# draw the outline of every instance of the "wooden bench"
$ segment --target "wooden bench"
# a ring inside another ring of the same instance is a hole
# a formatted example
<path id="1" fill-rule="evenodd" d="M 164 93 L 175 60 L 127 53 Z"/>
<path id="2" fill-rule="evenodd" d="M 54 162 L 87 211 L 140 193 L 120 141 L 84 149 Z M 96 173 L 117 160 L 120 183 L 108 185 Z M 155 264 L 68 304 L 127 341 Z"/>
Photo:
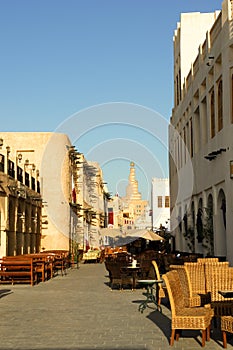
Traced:
<path id="1" fill-rule="evenodd" d="M 14 256 L 16 257 L 3 257 L 0 261 L 0 283 L 12 283 L 10 284 L 19 283 L 30 283 L 31 285 L 32 286 L 37 283 L 37 279 L 36 264 L 33 260 L 32 258 L 19 256 Z"/>
<path id="2" fill-rule="evenodd" d="M 66 274 L 67 269 L 69 266 L 69 252 L 65 250 L 47 250 L 40 253 L 41 254 L 53 254 L 54 258 L 54 273 L 58 273 L 58 271 L 62 271 L 61 272 L 62 277 L 65 273 Z"/>
<path id="3" fill-rule="evenodd" d="M 32 254 L 25 254 L 24 256 L 32 258 L 35 263 L 38 281 L 40 281 L 44 282 L 50 278 L 52 278 L 54 275 L 54 257 L 51 253 L 47 254 L 36 253 Z"/>

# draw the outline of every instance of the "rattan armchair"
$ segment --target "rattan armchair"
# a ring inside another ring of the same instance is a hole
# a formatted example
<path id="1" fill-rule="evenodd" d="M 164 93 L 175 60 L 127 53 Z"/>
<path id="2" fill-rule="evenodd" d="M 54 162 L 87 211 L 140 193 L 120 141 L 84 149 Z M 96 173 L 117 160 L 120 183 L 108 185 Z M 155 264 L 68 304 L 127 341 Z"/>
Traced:
<path id="1" fill-rule="evenodd" d="M 202 346 L 205 347 L 205 341 L 210 339 L 210 326 L 213 315 L 211 308 L 199 307 L 185 307 L 185 302 L 181 284 L 178 274 L 177 270 L 172 270 L 163 275 L 164 280 L 166 285 L 171 307 L 171 330 L 170 345 L 172 346 L 174 343 L 174 339 L 178 340 L 180 335 L 181 330 L 186 330 L 190 329 L 195 330 L 202 330 Z"/>
<path id="2" fill-rule="evenodd" d="M 226 348 L 227 348 L 227 332 L 232 333 L 233 333 L 233 316 L 222 316 L 221 319 L 221 328 L 223 340 L 223 347 Z"/>

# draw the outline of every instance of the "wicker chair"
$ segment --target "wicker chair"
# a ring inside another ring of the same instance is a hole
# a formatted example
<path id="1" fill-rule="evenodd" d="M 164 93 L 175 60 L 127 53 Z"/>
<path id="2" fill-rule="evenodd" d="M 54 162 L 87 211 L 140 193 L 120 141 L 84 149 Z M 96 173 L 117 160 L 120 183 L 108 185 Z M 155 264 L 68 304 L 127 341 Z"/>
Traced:
<path id="1" fill-rule="evenodd" d="M 182 265 L 170 265 L 170 270 L 176 270 L 178 273 L 179 278 L 181 283 L 184 295 L 185 301 L 185 306 L 188 307 L 194 307 L 201 306 L 202 302 L 201 300 L 201 296 L 197 294 L 193 293 L 191 285 L 190 277 L 186 266 Z"/>
<path id="2" fill-rule="evenodd" d="M 177 270 L 173 270 L 168 272 L 163 276 L 167 289 L 171 307 L 171 332 L 170 345 L 172 346 L 174 343 L 174 339 L 178 340 L 181 330 L 187 329 L 198 330 L 202 330 L 202 347 L 206 346 L 205 345 L 205 341 L 210 339 L 210 327 L 212 316 L 212 311 L 210 308 L 200 307 L 185 307 L 185 302 L 181 284 L 179 278 Z"/>
<path id="3" fill-rule="evenodd" d="M 233 298 L 225 298 L 221 295 L 219 293 L 220 290 L 232 290 L 233 288 L 233 267 L 223 268 L 217 268 L 216 266 L 216 268 L 212 275 L 211 284 L 211 293 L 210 291 L 211 299 L 211 306 L 214 310 L 214 313 L 215 317 L 228 316 L 229 316 L 233 315 Z"/>
<path id="4" fill-rule="evenodd" d="M 227 348 L 227 332 L 232 333 L 233 333 L 233 316 L 222 316 L 221 319 L 221 328 L 223 340 L 223 347 L 226 348 Z"/>
<path id="5" fill-rule="evenodd" d="M 158 289 L 156 295 L 157 293 L 157 302 L 159 306 L 161 303 L 161 299 L 167 297 L 167 293 L 165 285 L 159 284 L 157 286 Z M 161 277 L 159 269 L 157 264 L 155 260 L 153 260 L 152 263 L 154 270 L 155 274 L 155 278 L 158 280 L 161 280 Z"/>
<path id="6" fill-rule="evenodd" d="M 229 262 L 208 262 L 208 261 L 204 263 L 205 271 L 206 290 L 207 293 L 211 293 L 212 278 L 215 274 L 217 269 L 219 271 L 220 269 L 225 268 L 225 269 L 229 267 Z"/>
<path id="7" fill-rule="evenodd" d="M 205 272 L 204 264 L 202 264 L 195 262 L 186 262 L 185 261 L 184 266 L 186 266 L 190 277 L 191 284 L 193 293 L 198 294 L 206 294 Z"/>
<path id="8" fill-rule="evenodd" d="M 207 258 L 198 258 L 197 261 L 199 263 L 214 262 L 218 262 L 219 260 L 219 258 L 215 257 L 210 258 L 206 257 Z"/>
<path id="9" fill-rule="evenodd" d="M 207 304 L 210 303 L 210 295 L 206 290 L 205 266 L 206 265 L 196 262 L 185 262 L 184 264 L 187 268 L 188 273 L 190 277 L 192 294 L 193 293 L 195 295 L 199 295 L 201 299 L 201 304 L 202 306 Z"/>
<path id="10" fill-rule="evenodd" d="M 130 276 L 124 268 L 125 264 L 124 262 L 106 262 L 105 260 L 105 266 L 108 272 L 109 272 L 110 285 L 111 291 L 116 284 L 121 290 L 123 289 L 123 285 L 131 285 L 131 286 L 133 290 L 133 281 L 132 276 Z"/>

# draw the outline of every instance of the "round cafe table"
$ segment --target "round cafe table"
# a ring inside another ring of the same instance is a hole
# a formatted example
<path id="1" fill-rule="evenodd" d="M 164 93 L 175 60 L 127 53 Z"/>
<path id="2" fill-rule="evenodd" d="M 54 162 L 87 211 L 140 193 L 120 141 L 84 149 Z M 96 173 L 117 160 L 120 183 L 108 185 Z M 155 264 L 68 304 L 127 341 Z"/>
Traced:
<path id="1" fill-rule="evenodd" d="M 146 292 L 142 294 L 146 296 L 146 298 L 139 306 L 138 310 L 142 313 L 147 308 L 145 307 L 149 307 L 149 304 L 152 303 L 156 306 L 156 309 L 160 312 L 162 312 L 162 309 L 160 305 L 158 304 L 157 299 L 158 288 L 158 284 L 164 282 L 161 280 L 138 280 L 137 282 L 146 288 Z"/>

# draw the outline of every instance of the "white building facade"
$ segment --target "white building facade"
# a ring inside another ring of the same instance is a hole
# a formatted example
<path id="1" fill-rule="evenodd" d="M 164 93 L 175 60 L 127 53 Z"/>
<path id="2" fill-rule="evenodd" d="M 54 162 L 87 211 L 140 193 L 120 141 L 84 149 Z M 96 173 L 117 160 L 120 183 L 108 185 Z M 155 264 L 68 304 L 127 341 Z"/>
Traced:
<path id="1" fill-rule="evenodd" d="M 233 23 L 233 1 L 226 0 L 222 1 L 222 10 L 207 14 L 196 13 L 182 14 L 174 36 L 174 106 L 170 123 L 170 163 L 171 229 L 175 238 L 176 250 L 189 251 L 224 257 L 232 264 L 233 260 L 232 228 L 233 224 L 233 170 L 232 166 L 233 154 L 233 35 L 232 27 Z M 190 185 L 187 192 L 186 185 L 190 179 Z M 189 161 L 189 171 L 186 172 Z"/>
<path id="2" fill-rule="evenodd" d="M 151 190 L 151 203 L 152 213 L 151 211 L 152 224 L 153 230 L 158 230 L 162 226 L 164 227 L 168 230 L 170 230 L 170 200 L 169 183 L 169 179 L 167 178 L 154 178 L 152 179 Z"/>

